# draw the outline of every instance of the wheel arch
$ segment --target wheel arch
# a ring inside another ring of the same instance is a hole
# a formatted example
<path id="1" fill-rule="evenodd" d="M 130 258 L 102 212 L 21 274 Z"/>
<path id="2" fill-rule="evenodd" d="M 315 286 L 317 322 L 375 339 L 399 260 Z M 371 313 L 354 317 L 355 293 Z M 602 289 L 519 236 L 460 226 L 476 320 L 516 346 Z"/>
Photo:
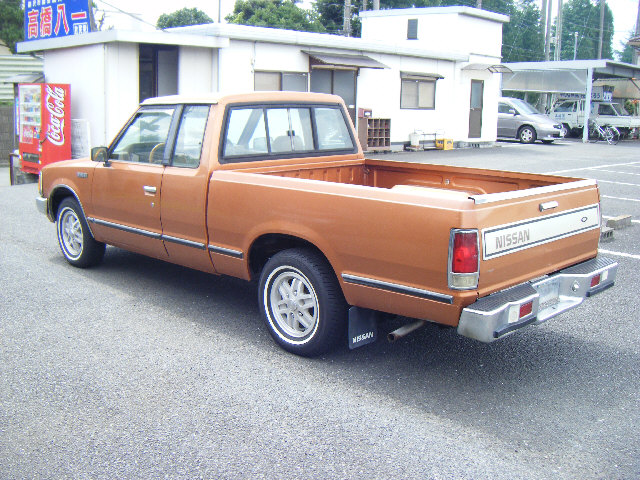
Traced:
<path id="1" fill-rule="evenodd" d="M 70 197 L 74 199 L 78 204 L 82 212 L 82 214 L 86 220 L 86 215 L 84 207 L 77 194 L 70 186 L 63 184 L 56 186 L 50 193 L 48 199 L 48 209 L 51 220 L 55 222 L 57 218 L 58 209 L 63 200 Z M 89 222 L 87 220 L 87 224 L 91 236 L 95 238 Z"/>
<path id="2" fill-rule="evenodd" d="M 48 203 L 49 211 L 54 220 L 57 216 L 58 211 L 60 204 L 65 198 L 70 197 L 74 198 L 77 201 L 84 214 L 84 210 L 76 192 L 72 188 L 67 185 L 57 185 L 50 193 L 48 199 Z"/>
<path id="3" fill-rule="evenodd" d="M 269 233 L 258 236 L 252 243 L 248 251 L 248 265 L 249 273 L 252 279 L 258 278 L 264 266 L 272 256 L 284 250 L 295 248 L 305 248 L 314 251 L 323 257 L 329 267 L 336 274 L 334 267 L 326 254 L 312 242 L 303 238 L 287 234 L 275 233 Z"/>

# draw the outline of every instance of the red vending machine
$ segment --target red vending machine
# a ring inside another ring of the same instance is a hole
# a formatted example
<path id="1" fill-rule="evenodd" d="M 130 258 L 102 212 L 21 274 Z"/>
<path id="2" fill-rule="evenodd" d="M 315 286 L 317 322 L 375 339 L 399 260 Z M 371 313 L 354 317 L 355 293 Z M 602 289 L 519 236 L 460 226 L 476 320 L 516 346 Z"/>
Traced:
<path id="1" fill-rule="evenodd" d="M 22 163 L 21 171 L 37 174 L 47 164 L 71 158 L 70 86 L 66 84 L 43 84 L 20 84 L 18 89 L 19 129 L 19 150 Z"/>

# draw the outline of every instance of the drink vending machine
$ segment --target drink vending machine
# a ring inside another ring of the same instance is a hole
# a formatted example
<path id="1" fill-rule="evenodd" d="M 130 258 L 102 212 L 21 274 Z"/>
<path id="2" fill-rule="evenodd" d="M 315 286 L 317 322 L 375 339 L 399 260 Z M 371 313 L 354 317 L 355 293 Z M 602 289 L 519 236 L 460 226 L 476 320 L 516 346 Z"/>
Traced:
<path id="1" fill-rule="evenodd" d="M 19 150 L 23 172 L 38 174 L 43 167 L 50 163 L 71 158 L 70 84 L 57 84 L 39 83 L 37 84 L 20 84 L 18 88 L 18 112 Z"/>

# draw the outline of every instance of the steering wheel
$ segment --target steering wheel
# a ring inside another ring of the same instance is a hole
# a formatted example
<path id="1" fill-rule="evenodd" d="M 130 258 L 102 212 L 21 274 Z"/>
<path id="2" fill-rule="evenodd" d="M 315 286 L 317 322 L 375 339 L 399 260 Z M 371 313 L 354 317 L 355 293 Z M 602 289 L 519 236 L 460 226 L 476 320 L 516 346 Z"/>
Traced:
<path id="1" fill-rule="evenodd" d="M 155 162 L 154 161 L 154 157 L 158 150 L 164 147 L 165 145 L 165 143 L 159 143 L 153 147 L 149 155 L 149 163 L 157 163 Z M 163 162 L 161 158 L 160 161 L 159 163 Z"/>

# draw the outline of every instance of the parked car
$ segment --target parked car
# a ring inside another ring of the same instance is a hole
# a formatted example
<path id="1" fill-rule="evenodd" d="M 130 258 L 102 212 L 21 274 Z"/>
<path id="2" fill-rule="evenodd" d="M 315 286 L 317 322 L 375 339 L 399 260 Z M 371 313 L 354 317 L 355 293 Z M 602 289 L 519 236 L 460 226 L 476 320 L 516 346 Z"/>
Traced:
<path id="1" fill-rule="evenodd" d="M 562 125 L 540 112 L 534 107 L 521 99 L 504 97 L 499 100 L 498 119 L 498 125 L 497 136 L 500 138 L 518 139 L 521 143 L 534 143 L 537 139 L 545 143 L 551 143 L 555 140 L 564 137 Z"/>
<path id="2" fill-rule="evenodd" d="M 629 115 L 621 105 L 616 103 L 599 101 L 593 101 L 591 104 L 591 110 L 590 119 L 596 119 L 601 125 L 608 125 L 616 127 L 619 131 L 622 137 L 628 136 L 631 131 L 640 127 L 640 117 Z M 582 130 L 584 123 L 584 117 L 585 101 L 578 99 L 559 100 L 552 108 L 550 115 L 556 121 L 562 123 L 566 136 L 570 135 L 579 136 L 582 134 Z"/>
<path id="3" fill-rule="evenodd" d="M 93 147 L 91 159 L 70 160 L 47 165 L 41 171 L 37 205 L 56 225 L 61 252 L 71 265 L 84 268 L 101 262 L 108 244 L 206 272 L 255 281 L 262 316 L 269 333 L 283 349 L 304 356 L 318 355 L 340 345 L 355 348 L 373 342 L 377 335 L 379 311 L 417 319 L 388 334 L 393 341 L 430 322 L 456 327 L 461 335 L 490 343 L 531 325 L 541 324 L 614 285 L 618 263 L 598 255 L 600 232 L 599 190 L 595 180 L 365 158 L 342 98 L 331 95 L 296 92 L 253 92 L 233 95 L 175 96 L 146 99 L 109 147 Z"/>

